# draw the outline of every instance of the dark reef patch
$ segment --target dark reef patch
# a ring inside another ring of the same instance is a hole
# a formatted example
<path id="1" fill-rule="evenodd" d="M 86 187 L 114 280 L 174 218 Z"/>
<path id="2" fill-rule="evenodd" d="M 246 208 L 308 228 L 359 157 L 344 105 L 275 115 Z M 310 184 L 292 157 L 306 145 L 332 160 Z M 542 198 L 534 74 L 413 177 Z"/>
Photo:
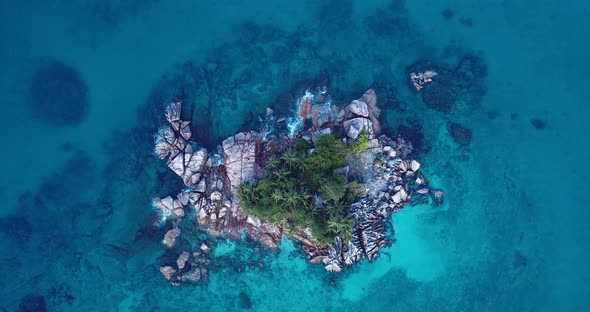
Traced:
<path id="1" fill-rule="evenodd" d="M 316 19 L 320 23 L 319 28 L 326 32 L 338 32 L 350 28 L 353 24 L 351 22 L 354 16 L 354 4 L 352 0 L 329 0 L 327 1 L 321 1 L 322 5 L 315 11 Z"/>
<path id="2" fill-rule="evenodd" d="M 547 122 L 539 118 L 534 118 L 530 119 L 530 122 L 535 129 L 539 131 L 541 131 L 545 130 L 547 126 Z"/>
<path id="3" fill-rule="evenodd" d="M 460 23 L 466 27 L 471 28 L 473 25 L 473 19 L 470 17 L 461 17 L 459 20 Z"/>
<path id="4" fill-rule="evenodd" d="M 519 250 L 515 250 L 514 254 L 513 263 L 512 263 L 514 268 L 523 268 L 527 266 L 528 260 L 526 256 Z"/>
<path id="5" fill-rule="evenodd" d="M 30 223 L 24 216 L 18 215 L 11 215 L 4 217 L 0 218 L 0 234 L 14 241 L 19 245 L 26 243 L 30 238 L 32 234 L 32 227 Z"/>
<path id="6" fill-rule="evenodd" d="M 450 127 L 450 131 L 454 141 L 459 144 L 465 146 L 470 144 L 472 136 L 472 131 L 469 129 L 459 124 L 454 122 L 450 122 L 449 127 Z"/>
<path id="7" fill-rule="evenodd" d="M 413 32 L 411 23 L 407 16 L 407 11 L 403 4 L 400 5 L 400 1 L 393 1 L 388 7 L 383 9 L 381 8 L 376 10 L 370 15 L 364 18 L 363 23 L 366 28 L 372 33 L 378 36 L 386 37 L 399 34 L 409 33 Z"/>
<path id="8" fill-rule="evenodd" d="M 422 125 L 416 120 L 410 120 L 398 126 L 397 132 L 397 136 L 398 135 L 408 140 L 412 143 L 413 148 L 415 157 L 418 155 L 428 152 L 428 148 L 425 143 L 424 136 L 422 129 Z"/>
<path id="9" fill-rule="evenodd" d="M 384 112 L 381 113 L 387 114 L 387 110 L 392 110 L 400 112 L 406 112 L 407 108 L 402 101 L 399 100 L 397 88 L 395 87 L 394 83 L 388 81 L 384 78 L 385 79 L 379 79 L 374 82 L 372 86 L 378 96 L 379 105 L 384 108 Z M 387 120 L 387 118 L 385 117 L 382 119 Z"/>
<path id="10" fill-rule="evenodd" d="M 494 120 L 502 115 L 503 114 L 499 111 L 495 109 L 493 109 L 488 111 L 487 110 L 486 114 L 489 119 Z"/>
<path id="11" fill-rule="evenodd" d="M 74 126 L 80 124 L 87 116 L 89 109 L 88 87 L 78 71 L 69 65 L 64 64 L 60 62 L 53 62 L 39 68 L 33 76 L 29 84 L 29 104 L 31 112 L 34 118 L 58 127 Z"/>
<path id="12" fill-rule="evenodd" d="M 63 204 L 65 199 L 71 198 L 72 192 L 79 192 L 94 185 L 95 177 L 94 179 L 95 169 L 90 157 L 87 153 L 80 151 L 76 151 L 66 162 L 62 170 L 53 176 L 44 179 L 40 185 L 39 194 L 43 201 L 55 204 Z"/>
<path id="13" fill-rule="evenodd" d="M 91 10 L 93 16 L 106 26 L 111 28 L 115 28 L 128 19 L 136 18 L 143 10 L 147 9 L 152 5 L 160 1 L 158 0 L 140 0 L 118 1 L 107 0 L 105 1 L 98 1 L 92 5 Z"/>
<path id="14" fill-rule="evenodd" d="M 20 302 L 18 311 L 21 312 L 43 312 L 47 311 L 45 300 L 43 296 L 37 295 L 28 295 L 24 297 L 23 297 Z"/>
<path id="15" fill-rule="evenodd" d="M 441 16 L 442 16 L 444 20 L 450 20 L 454 17 L 454 13 L 453 12 L 450 8 L 447 8 L 442 11 L 441 12 Z"/>
<path id="16" fill-rule="evenodd" d="M 253 306 L 252 305 L 251 301 L 248 295 L 244 292 L 240 292 L 239 295 L 239 299 L 240 307 L 243 309 L 249 309 Z"/>

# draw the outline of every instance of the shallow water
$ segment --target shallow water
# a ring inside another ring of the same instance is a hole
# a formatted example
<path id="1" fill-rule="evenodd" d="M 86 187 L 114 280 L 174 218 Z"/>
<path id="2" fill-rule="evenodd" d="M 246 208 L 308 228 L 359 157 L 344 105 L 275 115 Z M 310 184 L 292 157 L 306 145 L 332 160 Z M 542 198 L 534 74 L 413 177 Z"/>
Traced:
<path id="1" fill-rule="evenodd" d="M 590 5 L 580 0 L 561 5 L 551 1 L 520 2 L 472 1 L 332 1 L 295 3 L 291 1 L 249 1 L 247 6 L 236 1 L 129 1 L 124 4 L 108 0 L 74 4 L 63 1 L 0 4 L 0 33 L 2 38 L 0 84 L 4 110 L 0 117 L 5 129 L 0 193 L 5 201 L 0 211 L 0 310 L 17 311 L 24 295 L 43 295 L 48 311 L 162 311 L 193 310 L 229 311 L 246 309 L 258 311 L 348 310 L 387 311 L 493 311 L 583 311 L 590 298 L 587 242 L 590 236 L 586 195 L 590 152 L 583 136 L 590 130 L 585 118 L 590 112 L 583 93 L 590 69 L 590 47 L 582 40 Z M 287 239 L 276 255 L 245 242 L 217 242 L 209 284 L 197 287 L 171 288 L 159 273 L 155 262 L 164 252 L 158 238 L 136 234 L 149 223 L 151 198 L 174 193 L 181 183 L 151 153 L 152 132 L 159 126 L 163 101 L 179 96 L 192 105 L 193 129 L 200 141 L 212 147 L 247 124 L 248 113 L 259 114 L 267 105 L 279 112 L 288 112 L 283 96 L 301 82 L 326 77 L 337 105 L 358 97 L 369 87 L 376 88 L 385 126 L 394 134 L 401 125 L 414 126 L 412 134 L 424 137 L 418 157 L 432 184 L 445 190 L 445 205 L 408 207 L 392 217 L 397 242 L 372 263 L 363 262 L 340 274 L 329 274 L 318 266 L 308 265 L 300 251 Z M 484 63 L 488 74 L 478 79 L 486 91 L 480 101 L 459 103 L 447 114 L 428 108 L 406 81 L 406 68 L 422 58 L 453 67 L 464 55 L 477 55 Z M 63 62 L 78 71 L 88 87 L 89 111 L 80 124 L 60 128 L 32 116 L 28 86 L 36 70 L 51 61 Z M 448 125 L 452 120 L 473 130 L 470 145 L 461 147 L 452 140 Z"/>

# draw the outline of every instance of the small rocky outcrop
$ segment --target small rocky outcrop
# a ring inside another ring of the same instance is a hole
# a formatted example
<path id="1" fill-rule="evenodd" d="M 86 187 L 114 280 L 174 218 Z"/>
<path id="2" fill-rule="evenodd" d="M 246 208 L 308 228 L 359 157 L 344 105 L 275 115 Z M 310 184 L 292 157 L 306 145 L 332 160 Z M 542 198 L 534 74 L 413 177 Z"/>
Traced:
<path id="1" fill-rule="evenodd" d="M 445 113 L 451 112 L 454 108 L 455 104 L 461 102 L 465 109 L 473 109 L 478 107 L 486 91 L 484 81 L 487 74 L 487 67 L 482 58 L 476 55 L 468 55 L 462 57 L 455 67 L 451 68 L 424 60 L 416 62 L 408 67 L 407 71 L 410 83 L 412 88 L 421 93 L 424 103 L 432 109 Z"/>
<path id="2" fill-rule="evenodd" d="M 299 241 L 312 263 L 323 263 L 327 270 L 336 272 L 364 258 L 371 260 L 377 257 L 379 249 L 387 244 L 387 221 L 390 214 L 402 208 L 406 203 L 442 202 L 442 191 L 430 189 L 420 171 L 420 164 L 411 158 L 412 145 L 400 137 L 393 139 L 380 135 L 379 110 L 377 106 L 377 96 L 373 90 L 367 90 L 361 98 L 351 101 L 343 110 L 329 103 L 326 91 L 322 89 L 315 92 L 307 92 L 295 102 L 295 117 L 275 117 L 271 109 L 266 110 L 261 131 L 241 132 L 224 140 L 217 153 L 208 153 L 193 140 L 189 122 L 181 119 L 182 103 L 174 102 L 167 107 L 165 115 L 168 125 L 158 131 L 155 140 L 155 154 L 161 159 L 167 159 L 167 166 L 180 177 L 187 188 L 174 197 L 170 196 L 155 199 L 153 205 L 168 224 L 177 224 L 184 218 L 194 216 L 200 227 L 206 228 L 211 235 L 235 238 L 241 231 L 268 248 L 275 249 L 284 233 Z M 298 139 L 313 142 L 323 135 L 342 132 L 345 142 L 358 140 L 364 134 L 369 143 L 367 148 L 355 157 L 348 157 L 347 166 L 341 170 L 348 176 L 365 185 L 368 195 L 351 205 L 350 211 L 354 221 L 354 232 L 350 241 L 344 241 L 338 236 L 331 246 L 318 246 L 309 229 L 288 229 L 267 223 L 255 217 L 243 213 L 236 193 L 240 184 L 258 179 L 264 170 L 265 161 L 293 146 Z M 195 265 L 196 254 L 205 255 L 211 250 L 207 244 L 203 244 L 194 254 L 184 251 L 178 255 L 177 262 L 160 267 L 161 274 L 174 285 L 202 281 L 207 275 L 206 266 L 207 260 L 200 260 Z M 168 248 L 172 248 L 181 233 L 179 228 L 173 227 L 166 233 L 163 242 Z"/>
<path id="3" fill-rule="evenodd" d="M 192 252 L 182 251 L 178 256 L 174 264 L 162 265 L 159 270 L 163 277 L 173 286 L 178 286 L 182 284 L 200 284 L 208 280 L 208 266 L 211 261 L 205 253 L 197 251 Z"/>

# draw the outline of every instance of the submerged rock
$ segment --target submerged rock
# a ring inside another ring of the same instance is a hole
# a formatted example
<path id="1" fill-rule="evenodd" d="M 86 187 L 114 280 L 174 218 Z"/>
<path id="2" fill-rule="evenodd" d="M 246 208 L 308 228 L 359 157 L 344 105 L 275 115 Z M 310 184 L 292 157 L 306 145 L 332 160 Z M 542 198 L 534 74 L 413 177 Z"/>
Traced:
<path id="1" fill-rule="evenodd" d="M 543 120 L 539 118 L 534 118 L 530 119 L 530 121 L 531 124 L 536 130 L 540 131 L 545 130 L 546 126 L 547 128 L 547 123 Z"/>
<path id="2" fill-rule="evenodd" d="M 29 99 L 31 111 L 34 117 L 55 126 L 61 127 L 78 125 L 85 120 L 89 110 L 89 104 L 88 87 L 78 71 L 71 66 L 58 62 L 53 62 L 38 69 L 30 81 L 29 90 Z"/>
<path id="3" fill-rule="evenodd" d="M 243 292 L 241 292 L 239 293 L 239 297 L 240 307 L 243 309 L 250 309 L 252 306 L 251 300 L 247 294 Z"/>
<path id="4" fill-rule="evenodd" d="M 165 234 L 163 242 L 168 248 L 172 248 L 175 244 L 176 238 L 180 235 L 181 231 L 177 228 L 175 228 L 170 230 Z"/>
<path id="5" fill-rule="evenodd" d="M 187 251 L 183 251 L 179 256 L 177 260 L 177 267 L 182 270 L 185 266 L 188 260 L 189 260 L 190 255 Z"/>
<path id="6" fill-rule="evenodd" d="M 455 142 L 461 145 L 469 145 L 471 141 L 472 134 L 471 130 L 465 127 L 464 127 L 457 123 L 451 121 L 450 126 L 451 134 Z"/>
<path id="7" fill-rule="evenodd" d="M 167 280 L 171 280 L 172 277 L 175 272 L 176 274 L 176 270 L 174 267 L 170 266 L 164 266 L 160 268 L 161 275 L 162 274 Z"/>

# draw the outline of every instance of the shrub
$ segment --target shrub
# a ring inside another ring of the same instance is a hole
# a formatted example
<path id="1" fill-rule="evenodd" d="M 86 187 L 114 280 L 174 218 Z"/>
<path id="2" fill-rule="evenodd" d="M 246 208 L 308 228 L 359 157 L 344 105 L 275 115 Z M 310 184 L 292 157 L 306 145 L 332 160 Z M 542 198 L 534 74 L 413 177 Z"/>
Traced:
<path id="1" fill-rule="evenodd" d="M 367 134 L 367 132 L 364 128 L 359 135 L 356 141 L 355 141 L 351 144 L 347 146 L 347 150 L 346 150 L 348 154 L 359 154 L 364 151 L 369 147 L 369 142 Z"/>
<path id="2" fill-rule="evenodd" d="M 295 143 L 295 150 L 299 152 L 307 152 L 307 150 L 311 148 L 311 145 L 307 140 L 301 139 Z"/>
<path id="3" fill-rule="evenodd" d="M 308 157 L 306 162 L 310 169 L 323 170 L 331 170 L 337 168 L 342 167 L 346 164 L 345 151 L 345 145 L 334 135 L 325 135 L 317 139 L 314 146 L 314 152 Z"/>

